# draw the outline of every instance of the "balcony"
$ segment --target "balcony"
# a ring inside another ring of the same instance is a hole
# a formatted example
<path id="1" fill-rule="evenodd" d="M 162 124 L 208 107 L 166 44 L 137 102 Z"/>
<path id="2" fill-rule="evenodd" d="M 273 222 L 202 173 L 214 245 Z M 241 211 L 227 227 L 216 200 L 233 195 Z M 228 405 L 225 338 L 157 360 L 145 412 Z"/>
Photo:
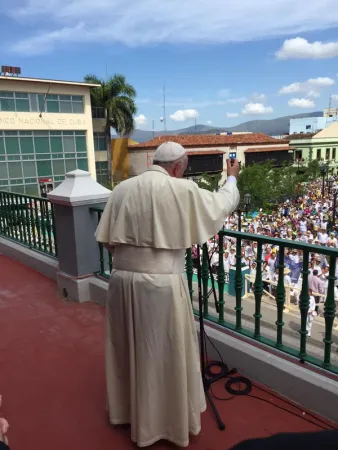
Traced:
<path id="1" fill-rule="evenodd" d="M 0 383 L 4 400 L 4 411 L 12 426 L 10 437 L 13 448 L 35 447 L 39 450 L 62 448 L 82 449 L 132 449 L 128 427 L 109 427 L 105 414 L 104 343 L 104 299 L 107 289 L 107 279 L 113 260 L 102 246 L 97 246 L 92 236 L 109 193 L 78 171 L 68 174 L 62 188 L 62 200 L 58 201 L 56 193 L 46 207 L 54 213 L 49 216 L 52 247 L 44 246 L 44 239 L 49 242 L 47 227 L 40 230 L 40 246 L 33 207 L 22 212 L 10 205 L 21 205 L 22 198 L 16 194 L 1 193 L 0 226 L 0 271 L 1 275 L 0 324 L 2 332 L 0 346 Z M 230 368 L 237 367 L 240 373 L 251 378 L 254 386 L 250 396 L 235 396 L 229 401 L 215 400 L 227 427 L 225 431 L 219 431 L 210 410 L 202 415 L 202 433 L 191 439 L 191 444 L 198 450 L 224 450 L 246 438 L 265 436 L 285 431 L 313 431 L 335 426 L 328 419 L 338 420 L 335 405 L 338 397 L 337 368 L 337 332 L 335 328 L 334 274 L 330 273 L 328 294 L 323 305 L 323 318 L 314 322 L 312 336 L 308 339 L 304 321 L 308 300 L 306 293 L 306 256 L 316 247 L 299 243 L 269 239 L 237 232 L 221 231 L 217 238 L 221 255 L 226 237 L 236 239 L 238 263 L 228 278 L 221 263 L 215 278 L 216 303 L 209 276 L 207 247 L 203 246 L 202 261 L 203 302 L 208 334 Z M 285 247 L 301 248 L 304 253 L 304 281 L 299 309 L 291 301 L 282 275 L 286 261 L 281 257 L 278 264 L 279 276 L 275 301 L 268 301 L 260 278 L 261 250 L 263 243 L 279 243 L 281 256 Z M 241 242 L 244 238 L 258 242 L 258 265 L 253 294 L 240 264 Z M 188 249 L 186 268 L 192 303 L 195 310 L 197 289 L 193 253 Z M 213 395 L 222 398 L 232 397 L 224 390 L 224 380 L 213 386 Z M 338 252 L 320 247 L 315 250 L 324 254 L 334 262 Z M 151 447 L 160 450 L 174 447 L 162 442 Z M 42 217 L 47 208 L 37 207 L 38 217 Z M 84 185 L 93 196 L 85 198 Z M 67 186 L 71 184 L 71 194 L 67 196 Z M 20 373 L 24 373 L 25 384 L 21 380 Z M 85 220 L 86 230 L 79 227 Z M 214 355 L 210 346 L 209 354 L 212 359 Z"/>

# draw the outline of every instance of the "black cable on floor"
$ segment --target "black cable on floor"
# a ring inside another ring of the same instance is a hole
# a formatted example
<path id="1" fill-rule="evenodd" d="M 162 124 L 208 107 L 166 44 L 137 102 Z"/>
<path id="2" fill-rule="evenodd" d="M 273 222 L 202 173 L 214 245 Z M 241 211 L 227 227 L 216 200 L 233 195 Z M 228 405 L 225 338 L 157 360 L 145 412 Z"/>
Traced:
<path id="1" fill-rule="evenodd" d="M 232 397 L 219 397 L 213 392 L 212 385 L 210 386 L 210 390 L 214 398 L 218 400 L 225 401 L 232 400 L 235 396 L 244 395 L 267 403 L 272 406 L 289 413 L 297 417 L 325 430 L 335 430 L 336 428 L 331 426 L 319 418 L 318 418 L 310 413 L 302 411 L 302 408 L 299 407 L 282 399 L 277 395 L 254 384 L 247 378 L 242 376 L 232 376 L 237 373 L 237 369 L 232 369 L 229 371 L 228 367 L 224 362 L 222 357 L 219 351 L 205 331 L 205 353 L 207 362 L 205 364 L 205 372 L 208 377 L 211 377 L 222 374 L 228 378 L 225 384 L 225 389 Z M 273 403 L 267 399 L 250 394 L 252 390 L 253 385 L 257 388 L 297 409 L 304 414 L 313 418 L 316 422 L 312 421 L 306 417 L 281 406 Z M 219 356 L 220 361 L 208 361 L 207 340 Z M 216 367 L 220 369 L 216 373 L 213 369 Z M 239 389 L 236 389 L 236 385 L 240 387 Z"/>

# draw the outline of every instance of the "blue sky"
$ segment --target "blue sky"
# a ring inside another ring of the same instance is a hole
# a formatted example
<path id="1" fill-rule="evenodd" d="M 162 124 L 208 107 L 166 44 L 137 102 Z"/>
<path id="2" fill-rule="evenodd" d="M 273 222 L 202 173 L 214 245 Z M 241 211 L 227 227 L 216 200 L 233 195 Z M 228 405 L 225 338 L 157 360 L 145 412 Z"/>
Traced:
<path id="1" fill-rule="evenodd" d="M 332 94 L 332 106 L 338 106 L 338 10 L 335 0 L 323 0 L 313 5 L 306 0 L 262 0 L 258 2 L 247 0 L 228 1 L 224 0 L 168 0 L 164 2 L 151 0 L 1 0 L 0 9 L 1 64 L 21 66 L 23 76 L 76 80 L 81 80 L 86 73 L 94 73 L 101 77 L 116 73 L 123 73 L 137 90 L 138 113 L 136 118 L 139 128 L 150 129 L 154 118 L 156 131 L 162 129 L 162 85 L 166 84 L 167 110 L 167 129 L 183 128 L 198 123 L 226 127 L 248 120 L 269 118 L 318 110 L 328 106 Z"/>

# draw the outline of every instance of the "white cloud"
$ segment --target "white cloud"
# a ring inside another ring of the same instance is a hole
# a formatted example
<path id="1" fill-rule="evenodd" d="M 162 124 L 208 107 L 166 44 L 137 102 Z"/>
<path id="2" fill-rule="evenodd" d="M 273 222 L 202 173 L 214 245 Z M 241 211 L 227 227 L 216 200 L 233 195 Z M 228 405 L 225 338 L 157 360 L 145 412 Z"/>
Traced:
<path id="1" fill-rule="evenodd" d="M 282 46 L 276 53 L 276 57 L 279 59 L 320 59 L 333 58 L 338 56 L 338 42 L 330 42 L 324 43 L 320 41 L 316 41 L 312 43 L 303 38 L 298 37 L 291 39 L 285 40 Z"/>
<path id="2" fill-rule="evenodd" d="M 205 122 L 207 123 L 206 124 L 210 125 L 213 123 L 211 122 L 213 121 L 209 120 Z"/>
<path id="3" fill-rule="evenodd" d="M 227 112 L 226 115 L 227 118 L 236 118 L 240 115 L 237 113 L 236 113 Z"/>
<path id="4" fill-rule="evenodd" d="M 183 122 L 187 120 L 197 118 L 199 115 L 198 111 L 194 109 L 187 109 L 183 110 L 177 110 L 175 113 L 170 115 L 170 119 L 176 122 Z"/>
<path id="5" fill-rule="evenodd" d="M 319 89 L 324 88 L 331 86 L 335 84 L 335 80 L 331 78 L 327 77 L 319 77 L 315 78 L 311 78 L 306 81 L 302 82 L 296 82 L 289 85 L 283 87 L 279 90 L 279 94 L 307 93 L 308 96 L 313 97 L 317 97 L 321 94 L 318 91 Z"/>
<path id="6" fill-rule="evenodd" d="M 247 99 L 249 98 L 242 96 L 244 97 L 231 98 L 226 100 L 226 103 L 234 104 L 239 103 L 243 103 L 249 100 Z"/>
<path id="7" fill-rule="evenodd" d="M 254 102 L 265 103 L 267 100 L 267 96 L 265 94 L 253 93 L 250 97 L 250 101 Z"/>
<path id="8" fill-rule="evenodd" d="M 309 85 L 317 87 L 324 87 L 331 86 L 335 84 L 335 81 L 332 79 L 328 77 L 317 77 L 319 78 L 312 79 L 308 79 L 307 82 Z"/>
<path id="9" fill-rule="evenodd" d="M 312 98 L 316 98 L 320 96 L 320 93 L 319 92 L 314 90 L 310 90 L 309 92 L 308 90 L 307 96 Z"/>
<path id="10" fill-rule="evenodd" d="M 268 106 L 265 106 L 261 103 L 247 103 L 242 111 L 242 114 L 246 115 L 263 114 L 273 113 L 273 108 Z"/>
<path id="11" fill-rule="evenodd" d="M 311 108 L 315 107 L 315 104 L 313 100 L 302 98 L 293 98 L 288 101 L 288 105 L 291 107 L 304 108 Z"/>
<path id="12" fill-rule="evenodd" d="M 302 90 L 302 86 L 301 83 L 297 82 L 296 82 L 289 85 L 282 87 L 279 91 L 280 94 L 287 94 L 299 92 Z"/>
<path id="13" fill-rule="evenodd" d="M 138 126 L 144 125 L 147 121 L 146 117 L 144 116 L 146 115 L 140 114 L 138 116 L 134 117 L 135 124 Z"/>
<path id="14" fill-rule="evenodd" d="M 2 37 L 3 51 L 29 55 L 53 52 L 58 47 L 65 48 L 74 43 L 85 47 L 91 42 L 102 46 L 116 45 L 139 46 L 164 43 L 177 44 L 186 43 L 193 44 L 208 43 L 245 42 L 279 36 L 287 36 L 291 33 L 299 33 L 326 29 L 338 25 L 338 13 L 335 0 L 325 0 L 309 5 L 308 1 L 300 0 L 296 3 L 292 0 L 261 0 L 259 9 L 253 0 L 239 0 L 232 2 L 221 0 L 213 0 L 212 4 L 201 0 L 174 0 L 158 2 L 151 0 L 62 0 L 16 0 L 1 2 L 0 13 L 8 15 L 22 26 L 16 35 L 12 33 L 6 38 Z"/>

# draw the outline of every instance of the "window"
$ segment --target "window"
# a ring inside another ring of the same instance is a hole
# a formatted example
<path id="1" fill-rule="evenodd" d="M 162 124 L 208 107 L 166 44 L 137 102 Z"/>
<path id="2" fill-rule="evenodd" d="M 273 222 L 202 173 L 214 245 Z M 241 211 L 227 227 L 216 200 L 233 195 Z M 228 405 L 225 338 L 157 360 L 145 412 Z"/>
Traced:
<path id="1" fill-rule="evenodd" d="M 8 162 L 8 165 L 9 179 L 16 178 L 22 178 L 23 174 L 22 173 L 22 167 L 21 162 Z"/>
<path id="2" fill-rule="evenodd" d="M 306 130 L 311 130 L 311 125 L 306 125 Z"/>
<path id="3" fill-rule="evenodd" d="M 105 118 L 105 109 L 101 107 L 92 107 L 92 117 L 95 119 L 100 119 Z"/>
<path id="4" fill-rule="evenodd" d="M 321 158 L 321 149 L 317 149 L 317 160 L 320 160 Z"/>
<path id="5" fill-rule="evenodd" d="M 295 152 L 295 159 L 296 161 L 300 161 L 302 158 L 302 150 L 298 150 L 296 151 Z"/>
<path id="6" fill-rule="evenodd" d="M 5 137 L 6 153 L 12 155 L 19 154 L 20 152 L 19 145 L 19 141 L 18 137 L 13 137 Z"/>
<path id="7" fill-rule="evenodd" d="M 14 92 L 0 91 L 0 111 L 27 112 L 36 112 L 67 113 L 84 114 L 84 101 L 83 96 L 77 96 L 53 94 L 42 94 L 19 92 Z"/>
<path id="8" fill-rule="evenodd" d="M 39 177 L 50 176 L 52 175 L 51 161 L 37 161 L 37 165 L 38 175 Z"/>
<path id="9" fill-rule="evenodd" d="M 25 161 L 23 164 L 23 171 L 24 177 L 33 177 L 37 175 L 36 165 L 35 161 Z"/>
<path id="10" fill-rule="evenodd" d="M 21 137 L 20 140 L 21 153 L 24 154 L 32 154 L 34 153 L 33 138 L 31 137 Z"/>
<path id="11" fill-rule="evenodd" d="M 88 164 L 87 159 L 78 159 L 77 161 L 78 169 L 85 170 L 83 171 L 88 171 Z"/>
<path id="12" fill-rule="evenodd" d="M 332 151 L 332 159 L 335 160 L 336 160 L 336 148 L 333 148 Z"/>
<path id="13" fill-rule="evenodd" d="M 8 177 L 8 173 L 7 164 L 5 163 L 1 163 L 0 166 L 0 179 L 7 179 Z"/>
<path id="14" fill-rule="evenodd" d="M 105 133 L 95 132 L 94 135 L 94 150 L 97 151 L 102 151 L 106 150 L 106 142 Z"/>
<path id="15" fill-rule="evenodd" d="M 330 148 L 326 148 L 326 152 L 325 159 L 328 160 L 330 159 Z"/>

